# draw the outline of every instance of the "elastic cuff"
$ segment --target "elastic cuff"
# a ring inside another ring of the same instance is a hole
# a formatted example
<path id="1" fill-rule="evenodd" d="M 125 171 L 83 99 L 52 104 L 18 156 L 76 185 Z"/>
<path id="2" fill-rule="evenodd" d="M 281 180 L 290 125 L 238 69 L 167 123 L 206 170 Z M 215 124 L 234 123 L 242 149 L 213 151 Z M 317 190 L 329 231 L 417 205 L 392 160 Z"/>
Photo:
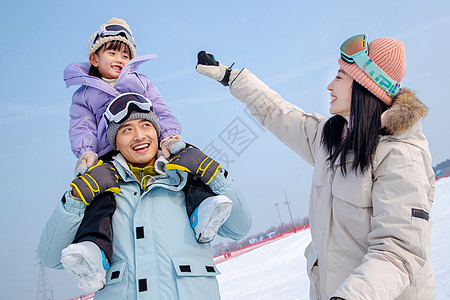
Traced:
<path id="1" fill-rule="evenodd" d="M 88 151 L 93 151 L 91 152 L 97 153 L 97 150 L 92 147 L 88 146 L 90 147 L 84 147 L 80 149 L 77 150 L 76 155 L 78 159 L 80 158 L 82 154 Z"/>
<path id="2" fill-rule="evenodd" d="M 167 129 L 163 131 L 161 131 L 160 137 L 160 141 L 162 141 L 166 139 L 171 137 L 172 136 L 180 136 L 180 130 L 172 129 Z"/>
<path id="3" fill-rule="evenodd" d="M 103 267 L 105 270 L 109 270 L 110 266 L 109 262 L 103 250 L 101 249 L 100 249 L 102 256 L 102 261 Z"/>
<path id="4" fill-rule="evenodd" d="M 174 139 L 181 140 L 181 136 L 179 135 L 171 135 L 161 140 L 160 143 L 162 143 L 169 140 L 170 139 Z"/>
<path id="5" fill-rule="evenodd" d="M 229 81 L 229 85 L 231 88 L 231 86 L 237 78 L 244 70 L 245 68 L 240 69 L 242 70 L 232 69 Z"/>
<path id="6" fill-rule="evenodd" d="M 64 195 L 65 203 L 63 203 L 64 209 L 68 212 L 76 214 L 83 214 L 85 210 L 86 206 L 81 200 L 82 199 L 74 197 L 71 195 L 71 191 L 67 191 Z"/>

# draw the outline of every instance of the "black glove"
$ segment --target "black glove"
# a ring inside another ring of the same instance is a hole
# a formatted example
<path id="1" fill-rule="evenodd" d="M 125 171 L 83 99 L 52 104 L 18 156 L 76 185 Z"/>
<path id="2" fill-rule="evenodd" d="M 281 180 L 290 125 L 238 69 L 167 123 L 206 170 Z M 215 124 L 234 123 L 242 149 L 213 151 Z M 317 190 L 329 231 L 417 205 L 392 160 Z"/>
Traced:
<path id="1" fill-rule="evenodd" d="M 177 155 L 172 156 L 168 163 L 165 165 L 167 170 L 175 170 L 173 169 L 189 172 L 187 173 L 196 174 L 207 186 L 217 174 L 221 165 L 217 162 L 203 153 L 202 151 L 192 146 L 188 146 L 176 154 Z"/>
<path id="2" fill-rule="evenodd" d="M 230 76 L 235 78 L 239 71 L 223 65 L 223 64 L 215 59 L 213 54 L 208 53 L 204 51 L 200 51 L 198 54 L 198 62 L 196 66 L 196 70 L 202 74 L 218 81 L 225 86 L 228 86 L 230 81 Z"/>
<path id="3" fill-rule="evenodd" d="M 111 164 L 105 163 L 100 159 L 96 164 L 88 169 L 84 174 L 80 175 L 70 183 L 70 186 L 77 191 L 80 197 L 85 204 L 88 205 L 93 201 L 96 196 L 104 192 L 109 191 L 115 193 L 121 192 L 118 181 L 119 177 L 117 171 Z"/>

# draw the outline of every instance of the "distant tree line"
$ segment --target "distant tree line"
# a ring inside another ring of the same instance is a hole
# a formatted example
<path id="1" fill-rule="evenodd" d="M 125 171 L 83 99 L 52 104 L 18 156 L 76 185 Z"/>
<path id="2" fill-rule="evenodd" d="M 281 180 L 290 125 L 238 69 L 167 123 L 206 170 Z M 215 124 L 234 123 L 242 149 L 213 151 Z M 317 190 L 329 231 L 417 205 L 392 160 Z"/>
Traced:
<path id="1" fill-rule="evenodd" d="M 450 159 L 448 159 L 438 164 L 434 167 L 433 168 L 434 172 L 436 173 L 440 171 L 444 174 L 450 173 Z"/>
<path id="2" fill-rule="evenodd" d="M 283 223 L 276 226 L 274 225 L 261 232 L 254 234 L 246 236 L 245 238 L 238 241 L 228 240 L 224 243 L 219 243 L 212 246 L 213 254 L 214 255 L 238 249 L 249 245 L 251 240 L 268 234 L 274 232 L 278 235 L 284 232 L 287 232 L 293 229 L 292 221 L 291 222 Z M 294 220 L 294 226 L 297 228 L 309 224 L 309 217 L 302 217 L 304 218 L 299 217 Z"/>

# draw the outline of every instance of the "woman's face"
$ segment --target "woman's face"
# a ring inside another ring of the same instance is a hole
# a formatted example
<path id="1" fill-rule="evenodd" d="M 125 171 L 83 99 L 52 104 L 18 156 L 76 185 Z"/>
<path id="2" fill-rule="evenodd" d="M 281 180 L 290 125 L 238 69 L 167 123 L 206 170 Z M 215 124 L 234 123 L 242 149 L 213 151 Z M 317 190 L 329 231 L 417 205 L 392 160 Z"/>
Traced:
<path id="1" fill-rule="evenodd" d="M 351 101 L 353 81 L 353 78 L 348 75 L 343 69 L 339 69 L 337 74 L 333 81 L 326 87 L 330 92 L 331 99 L 329 112 L 334 115 L 339 115 L 345 117 L 350 116 Z"/>

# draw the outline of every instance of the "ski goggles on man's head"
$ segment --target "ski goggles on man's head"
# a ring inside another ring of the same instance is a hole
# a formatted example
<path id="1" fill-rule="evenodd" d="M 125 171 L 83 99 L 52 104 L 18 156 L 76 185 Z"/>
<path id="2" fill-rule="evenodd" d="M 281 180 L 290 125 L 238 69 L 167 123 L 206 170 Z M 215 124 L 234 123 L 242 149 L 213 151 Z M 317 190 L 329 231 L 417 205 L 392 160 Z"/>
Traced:
<path id="1" fill-rule="evenodd" d="M 90 50 L 94 44 L 99 37 L 114 36 L 120 35 L 124 37 L 129 41 L 130 41 L 135 48 L 136 48 L 136 44 L 133 38 L 131 33 L 127 28 L 122 25 L 118 24 L 110 24 L 103 26 L 97 33 L 95 37 L 91 42 L 89 46 Z"/>
<path id="2" fill-rule="evenodd" d="M 126 93 L 119 96 L 112 101 L 107 108 L 104 114 L 107 123 L 114 122 L 119 124 L 129 117 L 132 112 L 148 112 L 153 111 L 153 107 L 151 102 L 140 94 L 132 93 Z"/>
<path id="3" fill-rule="evenodd" d="M 365 34 L 361 34 L 352 37 L 343 42 L 340 48 L 341 58 L 348 63 L 356 63 L 359 67 L 362 70 L 379 86 L 386 91 L 389 96 L 396 96 L 400 92 L 401 88 L 400 84 L 396 81 L 392 79 L 371 60 L 368 55 L 369 49 L 367 41 L 369 37 Z"/>

